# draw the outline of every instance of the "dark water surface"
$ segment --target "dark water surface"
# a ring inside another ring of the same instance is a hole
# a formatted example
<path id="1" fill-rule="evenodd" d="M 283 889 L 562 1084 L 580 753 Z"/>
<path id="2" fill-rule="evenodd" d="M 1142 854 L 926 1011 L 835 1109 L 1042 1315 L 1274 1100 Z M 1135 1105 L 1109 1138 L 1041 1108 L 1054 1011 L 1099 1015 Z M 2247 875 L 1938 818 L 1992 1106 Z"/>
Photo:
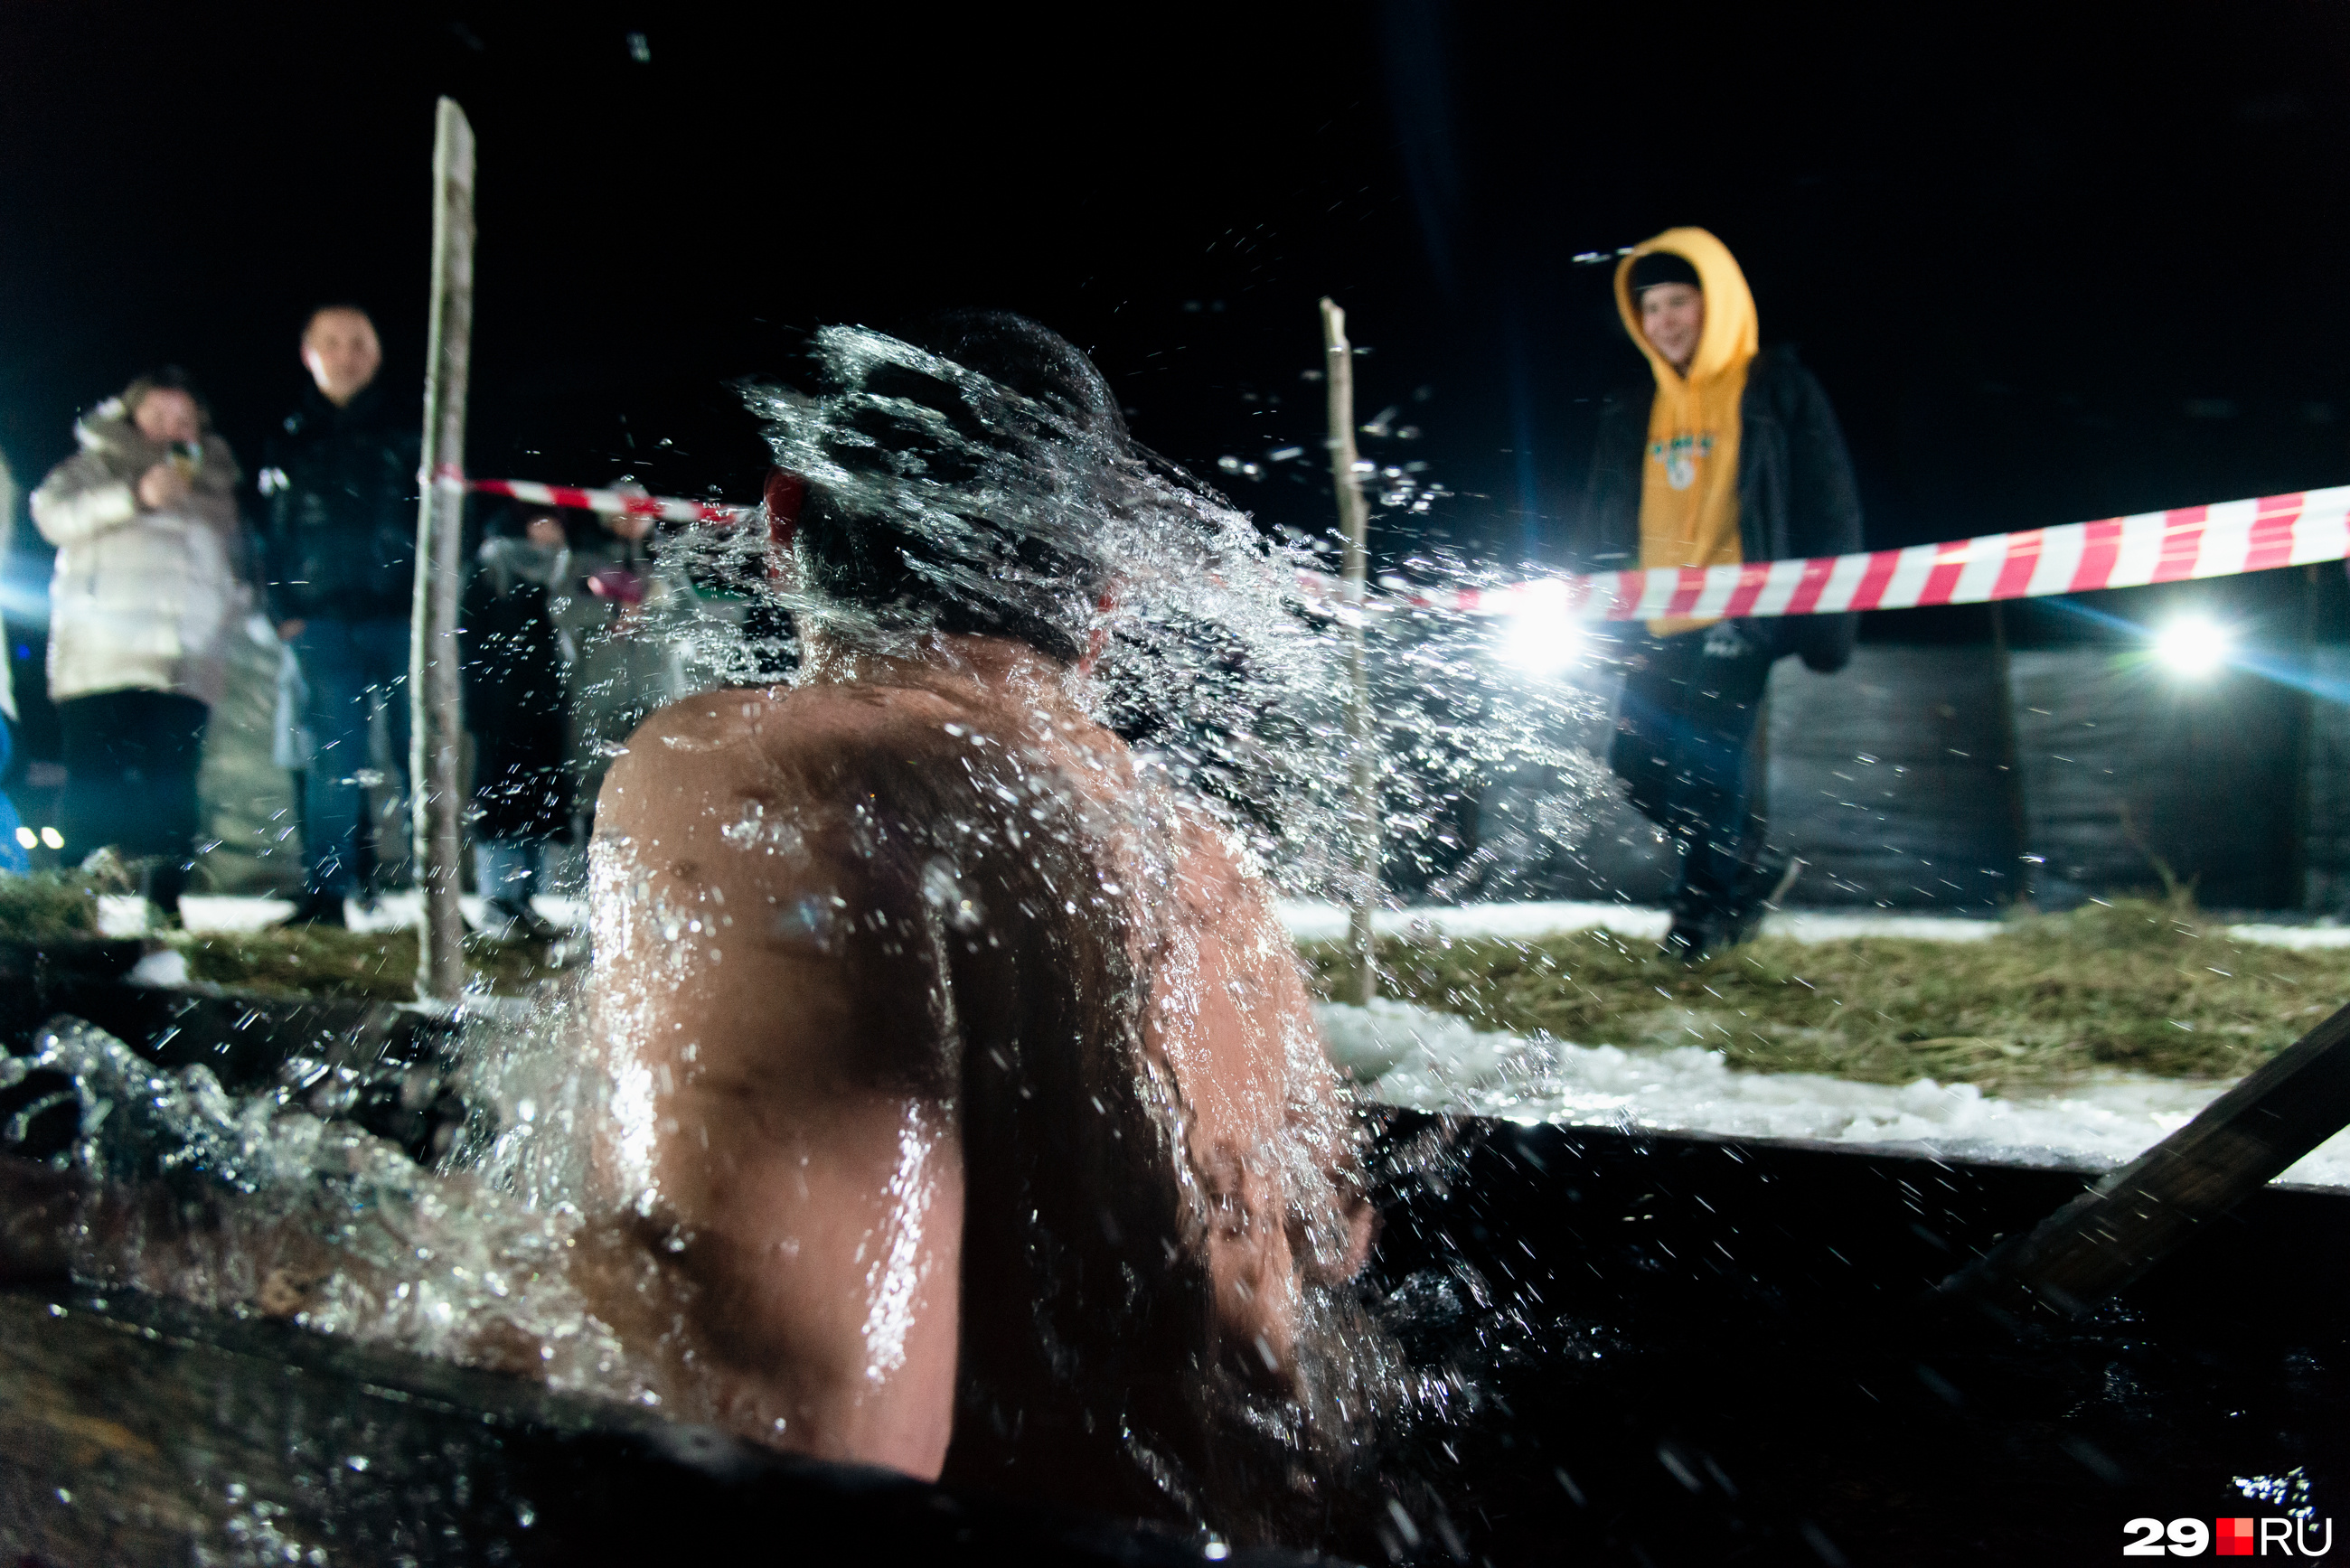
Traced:
<path id="1" fill-rule="evenodd" d="M 1922 1293 L 2001 1235 L 2032 1224 L 2091 1183 L 2093 1173 L 1973 1165 L 1797 1145 L 1475 1122 L 1454 1128 L 1408 1114 L 1388 1133 L 1390 1148 L 1446 1137 L 1456 1145 L 1440 1182 L 1406 1179 L 1390 1196 L 1378 1262 L 1382 1284 L 1415 1304 L 1405 1339 L 1419 1357 L 1460 1366 L 1474 1409 L 1453 1430 L 1423 1432 L 1397 1467 L 1428 1473 L 1469 1551 L 1499 1563 L 1596 1562 L 1903 1563 L 2088 1561 L 2117 1553 L 2126 1520 L 2277 1514 L 2233 1483 L 2299 1471 L 2321 1519 L 2350 1474 L 2350 1322 L 2345 1322 L 2350 1196 L 2313 1189 L 2267 1189 L 2084 1322 L 1927 1309 Z"/>
<path id="2" fill-rule="evenodd" d="M 1342 1500 L 1334 1545 L 1374 1562 L 1929 1563 L 1982 1560 L 2065 1562 L 2114 1553 L 2126 1520 L 2273 1513 L 2234 1483 L 2298 1472 L 2321 1518 L 2350 1469 L 2345 1408 L 2350 1203 L 2327 1191 L 2269 1189 L 2094 1317 L 2075 1324 L 1928 1313 L 1918 1297 L 1954 1265 L 2081 1189 L 2086 1172 L 1970 1166 L 1792 1145 L 1454 1121 L 1401 1113 L 1385 1129 L 1386 1222 L 1371 1282 L 1430 1392 L 1394 1441 L 1377 1497 Z M 136 1295 L 20 1290 L 0 1295 L 0 1544 L 24 1561 L 575 1562 L 696 1552 L 754 1532 L 791 1555 L 886 1561 L 1199 1562 L 1199 1547 L 959 1495 L 889 1475 L 781 1458 L 629 1408 L 269 1323 L 241 1322 Z"/>

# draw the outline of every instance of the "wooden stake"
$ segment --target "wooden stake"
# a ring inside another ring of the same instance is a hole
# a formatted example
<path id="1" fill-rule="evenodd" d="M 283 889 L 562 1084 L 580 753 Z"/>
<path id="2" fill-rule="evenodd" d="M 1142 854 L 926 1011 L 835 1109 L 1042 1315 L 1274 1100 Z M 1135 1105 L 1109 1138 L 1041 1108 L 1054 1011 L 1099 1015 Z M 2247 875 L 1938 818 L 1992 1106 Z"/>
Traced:
<path id="1" fill-rule="evenodd" d="M 463 988 L 463 919 L 460 907 L 462 723 L 457 622 L 463 561 L 463 452 L 473 310 L 475 151 L 470 122 L 455 101 L 442 97 L 438 105 L 435 139 L 433 250 L 422 452 L 426 483 L 420 510 L 411 658 L 411 790 L 417 867 L 425 898 L 417 984 L 421 998 L 454 1002 Z"/>
<path id="2" fill-rule="evenodd" d="M 1942 1296 L 2035 1298 L 2074 1314 L 2124 1285 L 2191 1238 L 2202 1223 L 2219 1217 L 2350 1122 L 2350 1007 L 2345 1007 L 2223 1095 L 2185 1126 L 2023 1234 L 2015 1235 L 1939 1287 Z"/>
<path id="3" fill-rule="evenodd" d="M 1353 412 L 1351 366 L 1353 352 L 1345 331 L 1345 312 L 1326 296 L 1320 301 L 1325 348 L 1329 452 L 1344 539 L 1342 623 L 1347 637 L 1350 692 L 1347 714 L 1356 860 L 1349 931 L 1354 1001 L 1366 1006 L 1378 992 L 1371 919 L 1379 886 L 1379 836 L 1376 760 L 1364 623 L 1366 593 L 1367 504 L 1360 485 Z"/>

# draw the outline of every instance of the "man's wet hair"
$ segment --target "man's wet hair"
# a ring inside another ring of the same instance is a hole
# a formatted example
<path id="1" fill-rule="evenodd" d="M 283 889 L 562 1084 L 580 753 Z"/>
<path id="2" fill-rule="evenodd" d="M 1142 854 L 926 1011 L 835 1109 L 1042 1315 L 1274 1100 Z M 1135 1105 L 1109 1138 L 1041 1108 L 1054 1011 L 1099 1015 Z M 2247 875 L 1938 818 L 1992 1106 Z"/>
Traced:
<path id="1" fill-rule="evenodd" d="M 1065 664 L 1086 653 L 1101 597 L 1116 575 L 1100 530 L 1084 531 L 1085 507 L 1056 507 L 1050 537 L 1029 518 L 991 515 L 971 507 L 955 508 L 953 536 L 816 485 L 806 500 L 794 535 L 804 587 L 838 603 L 866 609 L 885 624 L 910 622 L 946 632 L 1014 638 Z M 918 322 L 901 339 L 1034 404 L 1042 419 L 983 417 L 963 387 L 903 363 L 885 362 L 864 370 L 858 389 L 869 398 L 897 400 L 944 420 L 951 437 L 920 417 L 870 405 L 852 423 L 869 446 L 830 442 L 830 455 L 852 471 L 915 472 L 949 489 L 971 485 L 997 460 L 1027 472 L 1073 474 L 1134 453 L 1116 397 L 1085 353 L 1035 320 L 1003 311 L 956 311 Z M 973 570 L 974 545 L 997 570 Z"/>

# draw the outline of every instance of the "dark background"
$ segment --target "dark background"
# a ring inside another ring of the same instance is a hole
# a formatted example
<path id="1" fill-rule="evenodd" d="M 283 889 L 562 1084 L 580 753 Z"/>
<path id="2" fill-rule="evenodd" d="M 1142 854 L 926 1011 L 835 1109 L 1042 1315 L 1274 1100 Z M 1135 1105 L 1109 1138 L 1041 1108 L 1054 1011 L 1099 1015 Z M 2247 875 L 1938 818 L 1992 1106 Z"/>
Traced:
<path id="1" fill-rule="evenodd" d="M 973 8 L 630 6 L 546 16 L 473 6 L 281 10 L 21 3 L 0 16 L 0 445 L 26 489 L 69 450 L 72 416 L 153 361 L 179 360 L 202 378 L 246 464 L 303 385 L 295 337 L 313 302 L 349 297 L 376 314 L 396 385 L 421 379 L 432 100 L 446 92 L 466 106 L 480 136 L 480 292 L 469 466 L 474 472 L 752 498 L 764 462 L 732 380 L 795 375 L 805 329 L 833 319 L 887 326 L 955 304 L 1029 311 L 1093 349 L 1146 441 L 1205 472 L 1232 456 L 1265 472 L 1216 475 L 1263 523 L 1326 529 L 1315 297 L 1347 305 L 1361 359 L 1358 416 L 1393 405 L 1421 435 L 1365 443 L 1452 493 L 1423 518 L 1381 517 L 1384 551 L 1432 543 L 1514 562 L 1555 553 L 1579 504 L 1596 397 L 1643 371 L 1615 321 L 1607 268 L 1570 263 L 1688 222 L 1713 228 L 1742 259 L 1770 343 L 1797 343 L 1841 410 L 1877 546 L 2350 481 L 2350 293 L 2339 284 L 2350 224 L 2350 13 L 2308 0 L 2230 5 L 1915 8 L 1860 17 L 1838 8 L 1463 7 L 1388 0 L 1326 11 L 1288 6 L 1057 14 L 1051 26 Z M 2201 590 L 2261 612 L 2312 613 L 2304 574 Z M 1976 611 L 1905 617 L 1875 636 L 1977 636 Z M 2017 618 L 2022 639 L 2111 634 L 2044 610 Z M 18 581 L 43 570 L 20 522 Z"/>

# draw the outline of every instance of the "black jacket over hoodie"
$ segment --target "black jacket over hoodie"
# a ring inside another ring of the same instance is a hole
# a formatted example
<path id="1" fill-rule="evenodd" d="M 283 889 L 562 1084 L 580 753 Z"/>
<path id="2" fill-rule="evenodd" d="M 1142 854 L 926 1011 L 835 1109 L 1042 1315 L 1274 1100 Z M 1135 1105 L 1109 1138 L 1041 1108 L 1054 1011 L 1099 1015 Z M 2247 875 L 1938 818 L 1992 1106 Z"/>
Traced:
<path id="1" fill-rule="evenodd" d="M 265 504 L 264 573 L 270 613 L 276 620 L 406 618 L 411 614 L 421 437 L 420 418 L 390 408 L 379 382 L 339 409 L 313 389 L 265 445 L 261 483 Z"/>
<path id="2" fill-rule="evenodd" d="M 1848 554 L 1863 548 L 1859 498 L 1841 430 L 1823 389 L 1789 348 L 1762 349 L 1750 364 L 1741 408 L 1738 489 L 1742 555 L 1749 562 Z M 1646 383 L 1610 396 L 1603 405 L 1578 552 L 1578 569 L 1613 572 L 1639 566 L 1641 480 L 1654 385 Z M 1796 652 L 1814 670 L 1831 673 L 1848 662 L 1856 635 L 1857 614 L 1741 619 L 1740 628 L 1773 657 Z"/>

